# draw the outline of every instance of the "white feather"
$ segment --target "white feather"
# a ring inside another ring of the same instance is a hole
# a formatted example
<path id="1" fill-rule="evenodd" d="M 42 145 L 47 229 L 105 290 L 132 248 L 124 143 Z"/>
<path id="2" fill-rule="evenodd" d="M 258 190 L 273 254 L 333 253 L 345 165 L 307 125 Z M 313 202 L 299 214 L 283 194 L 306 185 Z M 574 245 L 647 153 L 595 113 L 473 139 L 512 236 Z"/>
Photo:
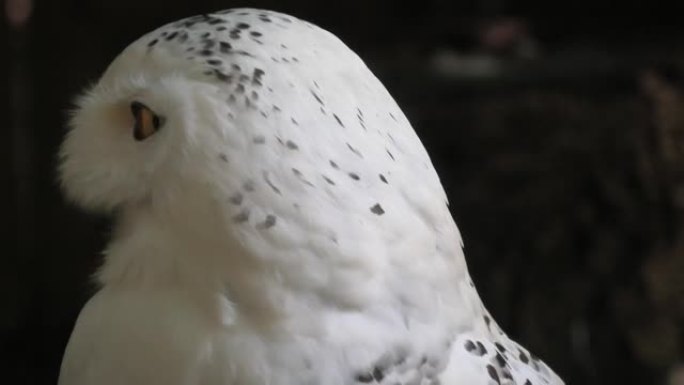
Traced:
<path id="1" fill-rule="evenodd" d="M 446 206 L 446 196 L 425 150 L 400 108 L 361 60 L 333 35 L 306 22 L 274 12 L 242 9 L 182 20 L 153 31 L 128 47 L 109 67 L 98 84 L 81 98 L 62 148 L 61 179 L 67 196 L 87 208 L 115 212 L 118 224 L 97 277 L 102 288 L 83 309 L 64 356 L 60 385 L 166 385 L 289 384 L 344 385 L 371 381 L 386 384 L 488 384 L 495 380 L 487 366 L 496 360 L 494 342 L 509 349 L 505 364 L 495 368 L 502 384 L 507 374 L 519 384 L 562 384 L 543 363 L 521 365 L 517 345 L 484 320 L 487 314 L 468 276 L 459 233 Z M 128 106 L 138 100 L 164 119 L 160 131 L 143 141 L 133 140 L 133 119 Z M 488 354 L 476 355 L 464 346 L 472 339 L 487 347 Z"/>

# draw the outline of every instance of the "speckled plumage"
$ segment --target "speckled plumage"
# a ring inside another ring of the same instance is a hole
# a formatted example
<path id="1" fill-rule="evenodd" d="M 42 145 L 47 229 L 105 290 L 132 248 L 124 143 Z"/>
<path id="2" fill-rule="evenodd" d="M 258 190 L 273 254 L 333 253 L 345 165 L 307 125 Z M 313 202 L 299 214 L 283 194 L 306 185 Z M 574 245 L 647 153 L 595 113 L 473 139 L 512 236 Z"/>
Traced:
<path id="1" fill-rule="evenodd" d="M 195 385 L 262 384 L 277 385 L 346 385 L 370 383 L 393 385 L 562 384 L 561 380 L 543 363 L 505 336 L 485 310 L 467 273 L 459 232 L 448 211 L 446 196 L 428 156 L 402 111 L 364 63 L 333 35 L 297 18 L 269 11 L 238 9 L 187 18 L 153 31 L 128 47 L 110 66 L 99 82 L 80 99 L 61 152 L 60 176 L 67 196 L 86 208 L 115 212 L 118 222 L 97 278 L 102 287 L 81 312 L 65 354 L 60 377 L 60 385 Z M 160 114 L 161 129 L 143 141 L 133 137 L 130 106 L 134 101 Z"/>

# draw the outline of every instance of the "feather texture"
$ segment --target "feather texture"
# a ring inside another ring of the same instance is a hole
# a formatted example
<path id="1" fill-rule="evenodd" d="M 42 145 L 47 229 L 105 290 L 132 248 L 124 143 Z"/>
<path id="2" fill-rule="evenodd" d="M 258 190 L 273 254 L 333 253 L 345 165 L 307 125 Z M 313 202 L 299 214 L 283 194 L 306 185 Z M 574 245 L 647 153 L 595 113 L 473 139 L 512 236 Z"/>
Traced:
<path id="1" fill-rule="evenodd" d="M 341 385 L 366 383 L 419 385 L 496 384 L 562 384 L 561 380 L 540 361 L 506 337 L 487 314 L 467 273 L 460 234 L 449 212 L 445 192 L 425 150 L 400 108 L 362 61 L 335 36 L 305 21 L 271 11 L 236 9 L 188 18 L 162 27 L 132 44 L 112 63 L 98 83 L 81 98 L 62 148 L 60 175 L 67 196 L 88 209 L 114 211 L 118 222 L 97 278 L 102 287 L 82 311 L 66 351 L 60 379 L 60 385 L 289 384 Z M 140 102 L 164 120 L 160 129 L 144 141 L 134 140 L 129 104 Z"/>

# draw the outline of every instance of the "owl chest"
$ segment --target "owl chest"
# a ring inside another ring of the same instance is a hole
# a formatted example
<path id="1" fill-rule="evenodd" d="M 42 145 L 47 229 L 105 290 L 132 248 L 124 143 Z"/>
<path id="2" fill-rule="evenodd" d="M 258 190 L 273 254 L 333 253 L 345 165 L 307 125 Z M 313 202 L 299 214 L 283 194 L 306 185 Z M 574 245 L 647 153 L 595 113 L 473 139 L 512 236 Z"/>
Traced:
<path id="1" fill-rule="evenodd" d="M 216 385 L 239 384 L 345 384 L 338 362 L 342 356 L 335 353 L 332 345 L 312 335 L 306 337 L 267 332 L 256 325 L 216 318 L 216 311 L 207 311 L 206 303 L 197 302 L 178 293 L 119 293 L 106 290 L 95 295 L 84 308 L 73 331 L 64 356 L 59 385 Z"/>

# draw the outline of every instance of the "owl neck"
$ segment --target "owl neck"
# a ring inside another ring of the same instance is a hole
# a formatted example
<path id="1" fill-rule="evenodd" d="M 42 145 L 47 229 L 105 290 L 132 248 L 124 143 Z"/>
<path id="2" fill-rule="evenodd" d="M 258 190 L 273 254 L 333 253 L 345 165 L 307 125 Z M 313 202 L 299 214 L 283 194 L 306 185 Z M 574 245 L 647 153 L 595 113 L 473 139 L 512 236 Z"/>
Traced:
<path id="1" fill-rule="evenodd" d="M 368 273 L 359 274 L 357 280 L 346 270 L 344 278 L 348 288 L 339 292 L 331 289 L 328 282 L 322 282 L 320 275 L 305 274 L 302 268 L 292 269 L 292 260 L 282 261 L 287 267 L 279 266 L 277 260 L 259 261 L 249 255 L 240 244 L 227 237 L 220 239 L 198 230 L 191 218 L 185 217 L 185 221 L 177 221 L 146 209 L 137 209 L 125 213 L 119 218 L 113 239 L 105 251 L 105 262 L 97 276 L 100 283 L 107 288 L 129 288 L 172 290 L 194 293 L 198 296 L 214 297 L 218 294 L 223 296 L 241 312 L 260 320 L 268 319 L 275 321 L 295 313 L 306 313 L 313 300 L 337 308 L 360 308 L 369 300 L 369 295 L 362 296 L 353 294 L 364 292 L 363 287 L 368 284 Z M 212 227 L 204 218 L 201 225 Z M 317 272 L 316 267 L 306 266 Z"/>

